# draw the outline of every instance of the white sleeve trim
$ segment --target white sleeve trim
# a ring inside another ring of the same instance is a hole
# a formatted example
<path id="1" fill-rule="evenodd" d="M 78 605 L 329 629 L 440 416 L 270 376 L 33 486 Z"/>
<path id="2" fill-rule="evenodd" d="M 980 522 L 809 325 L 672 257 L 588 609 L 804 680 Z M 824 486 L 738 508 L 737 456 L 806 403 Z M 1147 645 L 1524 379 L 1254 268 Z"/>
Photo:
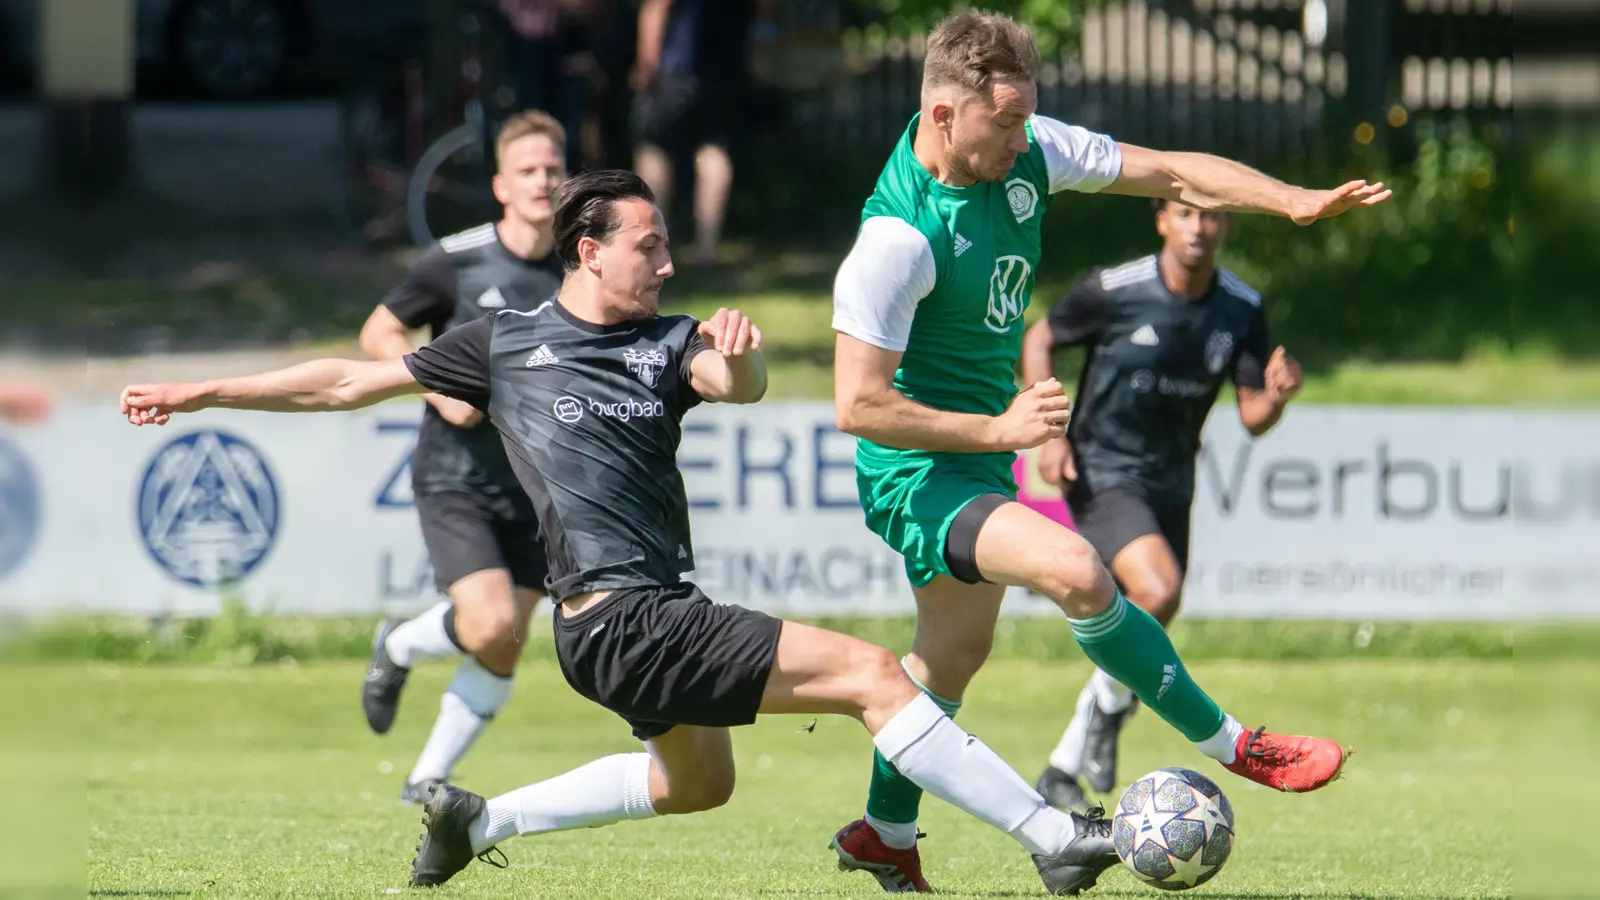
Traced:
<path id="1" fill-rule="evenodd" d="M 928 238 L 903 219 L 889 216 L 876 216 L 866 219 L 851 250 L 835 275 L 833 329 L 885 350 L 902 351 L 906 348 L 917 304 L 935 288 L 937 268 Z"/>
<path id="2" fill-rule="evenodd" d="M 1120 174 L 1122 162 L 1120 149 L 1112 137 L 1038 115 L 1032 117 L 1034 139 L 1045 151 L 1051 193 L 1068 190 L 1086 193 L 1096 193 L 1115 181 Z"/>

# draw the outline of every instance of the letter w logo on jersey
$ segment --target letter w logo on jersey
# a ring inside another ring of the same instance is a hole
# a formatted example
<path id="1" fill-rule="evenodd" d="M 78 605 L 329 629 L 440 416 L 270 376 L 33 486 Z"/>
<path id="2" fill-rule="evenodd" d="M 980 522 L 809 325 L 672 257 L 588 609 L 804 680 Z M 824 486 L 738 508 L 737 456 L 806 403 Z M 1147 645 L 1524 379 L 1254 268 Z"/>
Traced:
<path id="1" fill-rule="evenodd" d="M 987 312 L 983 324 L 996 333 L 1006 334 L 1015 322 L 1021 319 L 1028 302 L 1027 290 L 1032 266 L 1022 256 L 1006 255 L 997 258 L 990 282 Z"/>

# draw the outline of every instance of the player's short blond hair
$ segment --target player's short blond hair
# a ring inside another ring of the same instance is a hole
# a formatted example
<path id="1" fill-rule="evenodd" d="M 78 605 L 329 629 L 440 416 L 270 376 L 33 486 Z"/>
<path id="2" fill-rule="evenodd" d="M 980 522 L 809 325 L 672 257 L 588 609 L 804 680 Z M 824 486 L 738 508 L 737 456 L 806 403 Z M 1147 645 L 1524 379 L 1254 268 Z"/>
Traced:
<path id="1" fill-rule="evenodd" d="M 511 143 L 526 137 L 540 135 L 548 137 L 557 147 L 559 153 L 564 157 L 567 149 L 567 137 L 564 128 L 554 117 L 540 110 L 528 110 L 513 115 L 502 126 L 496 138 L 495 151 L 497 170 L 501 165 L 507 148 Z"/>
<path id="2" fill-rule="evenodd" d="M 966 10 L 950 15 L 936 25 L 929 34 L 924 62 L 923 89 L 954 85 L 974 94 L 985 95 L 993 82 L 999 80 L 1034 80 L 1039 66 L 1039 52 L 1028 29 L 1010 17 L 1000 13 Z"/>

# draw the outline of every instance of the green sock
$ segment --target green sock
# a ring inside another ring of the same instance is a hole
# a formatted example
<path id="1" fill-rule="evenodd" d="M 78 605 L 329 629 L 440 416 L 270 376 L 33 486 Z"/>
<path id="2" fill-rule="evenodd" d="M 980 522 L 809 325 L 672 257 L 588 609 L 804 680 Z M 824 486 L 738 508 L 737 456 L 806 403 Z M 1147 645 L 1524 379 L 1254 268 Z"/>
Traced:
<path id="1" fill-rule="evenodd" d="M 1144 610 L 1127 601 L 1118 589 L 1110 606 L 1100 614 L 1087 619 L 1068 619 L 1076 640 L 1090 660 L 1112 677 L 1133 691 L 1137 697 L 1192 742 L 1202 741 L 1213 736 L 1222 728 L 1225 718 L 1221 709 L 1190 677 L 1162 626 Z"/>
<path id="2" fill-rule="evenodd" d="M 900 824 L 914 823 L 917 819 L 923 790 L 903 775 L 875 749 L 866 811 L 869 816 L 884 822 Z M 917 688 L 932 699 L 946 715 L 952 718 L 963 704 L 938 696 L 912 676 Z"/>

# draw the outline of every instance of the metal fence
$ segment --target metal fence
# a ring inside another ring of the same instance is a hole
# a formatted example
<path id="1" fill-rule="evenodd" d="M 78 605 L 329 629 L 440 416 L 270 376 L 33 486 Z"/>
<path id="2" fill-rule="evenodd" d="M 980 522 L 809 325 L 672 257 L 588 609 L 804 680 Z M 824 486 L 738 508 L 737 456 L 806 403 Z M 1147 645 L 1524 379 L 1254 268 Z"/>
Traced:
<path id="1" fill-rule="evenodd" d="M 1373 132 L 1356 129 L 1364 121 L 1373 129 L 1406 127 L 1417 114 L 1462 114 L 1481 120 L 1509 119 L 1511 106 L 1510 0 L 1116 0 L 1086 13 L 1080 42 L 1044 64 L 1040 79 L 1040 111 L 1137 143 L 1275 160 L 1325 158 L 1340 144 Z M 881 152 L 900 134 L 917 105 L 923 47 L 921 35 L 883 40 L 875 46 L 846 38 L 832 66 L 833 75 L 788 92 L 792 110 L 784 139 L 789 146 L 812 145 L 828 153 Z"/>

